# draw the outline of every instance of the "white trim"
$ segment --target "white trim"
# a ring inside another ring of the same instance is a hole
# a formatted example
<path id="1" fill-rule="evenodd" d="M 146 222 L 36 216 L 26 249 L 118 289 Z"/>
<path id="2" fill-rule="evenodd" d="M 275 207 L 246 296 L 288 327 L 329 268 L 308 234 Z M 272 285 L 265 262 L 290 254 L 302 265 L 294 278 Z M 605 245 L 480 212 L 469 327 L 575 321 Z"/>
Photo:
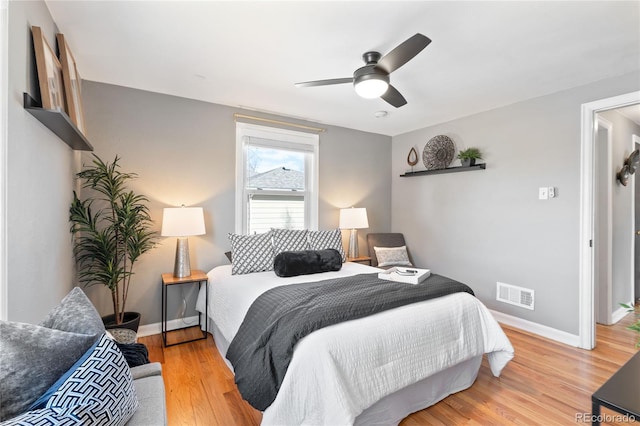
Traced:
<path id="1" fill-rule="evenodd" d="M 594 232 L 594 206 L 593 202 L 594 184 L 593 180 L 594 170 L 593 158 L 594 142 L 594 121 L 595 113 L 601 111 L 640 103 L 640 90 L 627 94 L 582 104 L 581 109 L 581 157 L 580 180 L 581 184 L 580 199 L 579 272 L 579 347 L 592 350 L 595 345 L 593 258 L 593 251 L 590 245 Z"/>
<path id="2" fill-rule="evenodd" d="M 604 195 L 606 202 L 604 206 L 599 206 L 599 209 L 606 208 L 606 250 L 607 280 L 605 289 L 599 288 L 597 300 L 597 304 L 600 309 L 604 308 L 604 318 L 598 318 L 602 312 L 595 314 L 596 295 L 594 294 L 594 322 L 599 320 L 605 324 L 613 324 L 612 320 L 613 264 L 613 186 L 615 182 L 608 178 L 606 185 L 606 192 Z M 605 176 L 614 176 L 613 169 L 613 123 L 606 119 L 598 115 L 596 118 L 596 126 L 595 134 L 597 134 L 597 127 L 604 127 L 607 131 Z M 594 248 L 600 244 L 595 233 L 596 224 L 594 222 Z M 596 250 L 594 250 L 594 273 L 597 264 L 601 259 L 595 259 Z M 594 207 L 599 204 L 600 198 L 599 196 L 597 200 L 594 198 Z M 594 274 L 594 292 L 596 291 L 596 278 Z M 594 154 L 594 170 L 596 160 Z M 597 192 L 594 188 L 594 197 L 595 197 Z M 594 140 L 594 151 L 596 149 Z M 596 213 L 594 209 L 594 217 Z"/>
<path id="3" fill-rule="evenodd" d="M 167 330 L 170 331 L 184 327 L 190 324 L 197 325 L 199 316 L 197 314 L 196 316 L 186 317 L 183 319 L 176 319 L 167 321 Z M 137 337 L 143 337 L 157 334 L 161 334 L 162 330 L 162 325 L 161 321 L 156 323 L 148 324 L 140 326 L 137 333 Z"/>
<path id="4" fill-rule="evenodd" d="M 7 283 L 6 258 L 7 254 L 6 247 L 6 194 L 7 170 L 8 98 L 8 0 L 0 0 L 0 320 L 8 320 L 8 287 Z"/>
<path id="5" fill-rule="evenodd" d="M 528 332 L 565 344 L 579 348 L 580 336 L 569 333 L 546 326 L 517 317 L 506 314 L 498 311 L 490 310 L 490 311 L 496 320 L 501 323 Z"/>
<path id="6" fill-rule="evenodd" d="M 612 313 L 612 324 L 616 324 L 618 322 L 622 319 L 629 313 L 627 308 L 621 306 Z M 633 306 L 633 302 L 631 301 L 632 302 L 627 302 L 628 305 Z"/>
<path id="7" fill-rule="evenodd" d="M 640 225 L 639 223 L 635 223 L 635 212 L 636 206 L 635 204 L 636 178 L 631 179 L 632 183 L 631 189 L 632 193 L 631 201 L 632 229 L 631 229 L 633 237 L 631 240 L 631 255 L 632 253 L 631 262 L 631 297 L 632 301 L 631 306 L 633 306 L 636 299 L 640 298 L 640 293 L 635 295 L 635 259 L 638 254 L 635 249 L 636 245 L 636 233 Z M 636 143 L 640 149 L 640 136 L 633 134 L 632 137 L 632 145 L 631 150 L 632 152 L 636 149 Z M 640 169 L 635 172 L 640 174 Z"/>
<path id="8" fill-rule="evenodd" d="M 245 187 L 245 160 L 247 152 L 247 145 L 244 140 L 247 136 L 265 139 L 274 141 L 273 147 L 282 146 L 284 150 L 304 146 L 304 151 L 308 151 L 312 160 L 307 157 L 305 161 L 305 176 L 308 187 L 303 194 L 301 191 L 298 195 L 305 195 L 305 216 L 306 228 L 314 230 L 318 227 L 319 185 L 319 135 L 311 133 L 269 127 L 241 122 L 236 122 L 236 167 L 235 174 L 236 178 L 235 197 L 235 232 L 239 234 L 245 234 L 247 229 L 245 202 L 248 198 L 248 192 Z"/>

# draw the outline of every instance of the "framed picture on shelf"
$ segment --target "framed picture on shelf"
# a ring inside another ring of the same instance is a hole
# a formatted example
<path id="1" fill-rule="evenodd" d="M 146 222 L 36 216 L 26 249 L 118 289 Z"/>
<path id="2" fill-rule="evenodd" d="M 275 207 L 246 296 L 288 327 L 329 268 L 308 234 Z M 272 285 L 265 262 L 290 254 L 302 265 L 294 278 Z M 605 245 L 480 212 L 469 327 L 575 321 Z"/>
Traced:
<path id="1" fill-rule="evenodd" d="M 65 39 L 63 34 L 58 33 L 57 36 L 58 45 L 66 98 L 67 112 L 72 121 L 84 135 L 85 131 L 84 118 L 81 97 L 81 79 L 77 69 L 76 61 Z"/>
<path id="2" fill-rule="evenodd" d="M 32 31 L 36 60 L 36 64 L 40 89 L 42 106 L 44 109 L 59 110 L 65 111 L 64 87 L 63 85 L 62 68 L 54 52 L 49 45 L 43 35 L 41 28 L 37 26 L 32 26 Z"/>

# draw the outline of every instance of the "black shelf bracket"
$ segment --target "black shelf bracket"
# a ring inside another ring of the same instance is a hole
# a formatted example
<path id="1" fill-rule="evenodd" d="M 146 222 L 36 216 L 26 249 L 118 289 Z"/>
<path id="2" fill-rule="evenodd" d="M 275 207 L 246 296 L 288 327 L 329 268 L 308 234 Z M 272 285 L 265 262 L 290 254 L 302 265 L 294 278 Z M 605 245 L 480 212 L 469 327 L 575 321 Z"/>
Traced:
<path id="1" fill-rule="evenodd" d="M 477 170 L 484 170 L 486 167 L 486 163 L 482 163 L 471 166 L 465 166 L 451 167 L 442 169 L 428 170 L 424 170 L 412 172 L 407 172 L 399 176 L 401 177 L 409 177 L 427 175 L 432 175 L 449 173 L 470 171 Z"/>
<path id="2" fill-rule="evenodd" d="M 75 125 L 64 111 L 43 109 L 29 94 L 23 93 L 24 108 L 74 150 L 93 151 L 93 147 L 85 137 Z"/>

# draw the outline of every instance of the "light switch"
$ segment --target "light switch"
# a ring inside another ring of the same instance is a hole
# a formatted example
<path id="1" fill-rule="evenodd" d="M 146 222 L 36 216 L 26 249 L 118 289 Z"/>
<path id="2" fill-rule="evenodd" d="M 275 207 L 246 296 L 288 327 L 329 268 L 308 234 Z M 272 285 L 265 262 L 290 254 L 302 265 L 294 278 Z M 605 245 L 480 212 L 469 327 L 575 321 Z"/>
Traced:
<path id="1" fill-rule="evenodd" d="M 546 187 L 540 187 L 539 190 L 539 200 L 547 200 L 548 198 L 548 188 Z"/>
<path id="2" fill-rule="evenodd" d="M 555 198 L 556 194 L 555 187 L 549 187 L 548 190 L 548 198 Z"/>

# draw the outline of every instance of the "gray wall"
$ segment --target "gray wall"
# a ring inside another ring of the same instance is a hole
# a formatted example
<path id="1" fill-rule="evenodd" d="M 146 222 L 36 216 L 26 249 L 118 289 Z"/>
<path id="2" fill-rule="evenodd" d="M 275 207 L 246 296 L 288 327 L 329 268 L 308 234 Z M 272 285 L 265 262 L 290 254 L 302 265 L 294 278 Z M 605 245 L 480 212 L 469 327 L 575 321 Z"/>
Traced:
<path id="1" fill-rule="evenodd" d="M 55 47 L 55 34 L 57 30 L 44 2 L 10 1 L 8 7 L 9 35 L 8 103 L 7 192 L 7 256 L 8 320 L 35 323 L 41 321 L 52 306 L 58 303 L 72 287 L 75 275 L 68 221 L 68 206 L 72 199 L 71 192 L 74 187 L 75 155 L 71 149 L 23 108 L 23 91 L 39 98 L 39 94 L 31 34 L 31 25 L 41 26 L 50 45 Z"/>
<path id="2" fill-rule="evenodd" d="M 613 176 L 610 177 L 612 181 L 612 220 L 613 224 L 612 247 L 612 288 L 611 312 L 621 309 L 619 303 L 628 303 L 633 300 L 632 271 L 633 265 L 629 256 L 630 249 L 635 239 L 634 232 L 633 200 L 635 195 L 632 191 L 632 181 L 634 177 L 631 177 L 627 186 L 620 184 L 615 176 L 622 166 L 625 160 L 633 150 L 632 134 L 640 135 L 640 126 L 614 110 L 600 113 L 601 116 L 612 123 L 612 162 Z"/>
<path id="3" fill-rule="evenodd" d="M 207 232 L 205 236 L 189 238 L 192 268 L 207 271 L 218 265 L 228 263 L 223 253 L 230 249 L 226 233 L 234 232 L 235 169 L 235 124 L 233 116 L 235 112 L 297 122 L 288 118 L 267 115 L 225 106 L 93 82 L 85 81 L 82 86 L 88 138 L 95 148 L 95 153 L 105 160 L 112 160 L 116 154 L 120 156 L 123 170 L 137 173 L 140 177 L 134 182 L 133 189 L 149 197 L 152 217 L 159 231 L 163 208 L 184 205 L 204 207 Z M 370 228 L 360 233 L 360 247 L 367 247 L 364 238 L 367 232 L 385 232 L 391 229 L 391 141 L 390 137 L 342 128 L 301 122 L 328 129 L 320 135 L 319 229 L 329 229 L 338 227 L 338 208 L 353 206 L 367 207 Z M 161 238 L 159 246 L 143 256 L 135 271 L 134 284 L 129 294 L 128 310 L 141 311 L 143 324 L 159 322 L 161 301 L 160 273 L 173 271 L 176 238 Z M 111 310 L 108 292 L 103 288 L 88 288 L 88 293 L 103 315 Z M 180 290 L 170 296 L 169 319 L 175 317 L 179 309 Z M 83 155 L 83 162 L 91 161 L 89 156 Z"/>
<path id="4" fill-rule="evenodd" d="M 640 75 L 634 73 L 533 99 L 393 137 L 392 174 L 392 230 L 404 233 L 416 263 L 469 284 L 489 308 L 573 334 L 578 334 L 578 265 L 580 170 L 580 108 L 583 103 L 630 92 L 640 89 Z M 449 135 L 460 150 L 472 146 L 482 149 L 487 170 L 403 178 L 398 176 L 407 170 L 406 157 L 412 146 L 420 153 L 428 140 L 439 134 Z M 535 310 L 531 311 L 495 301 L 497 281 L 535 289 Z M 538 200 L 538 187 L 557 187 L 557 198 L 544 201 Z"/>

